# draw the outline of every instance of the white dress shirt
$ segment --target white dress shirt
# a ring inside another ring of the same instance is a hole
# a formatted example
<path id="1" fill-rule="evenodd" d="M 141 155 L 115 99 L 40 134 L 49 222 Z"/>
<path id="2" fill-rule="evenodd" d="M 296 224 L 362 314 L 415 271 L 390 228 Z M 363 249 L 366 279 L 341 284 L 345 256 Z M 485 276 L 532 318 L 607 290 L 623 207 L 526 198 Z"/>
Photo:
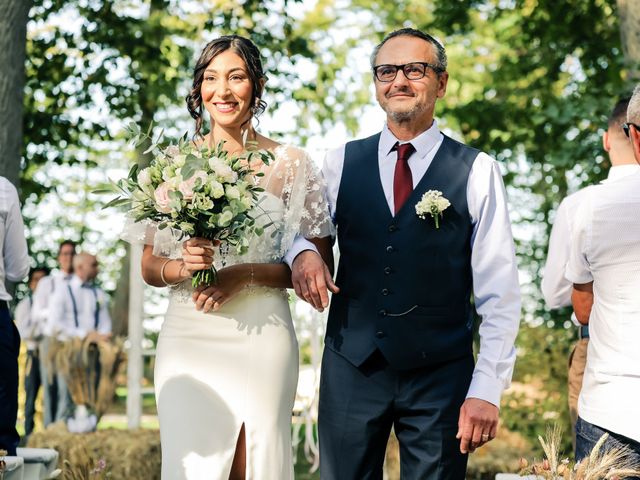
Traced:
<path id="1" fill-rule="evenodd" d="M 96 331 L 102 334 L 111 333 L 111 320 L 108 310 L 107 296 L 100 288 L 94 285 L 84 284 L 80 278 L 74 275 L 64 288 L 56 289 L 51 298 L 49 308 L 49 314 L 50 322 L 53 327 L 52 333 L 60 339 L 67 339 L 75 337 L 83 338 L 91 331 Z"/>
<path id="2" fill-rule="evenodd" d="M 574 233 L 566 276 L 571 283 L 584 284 L 593 281 L 594 301 L 589 320 L 590 336 L 585 373 L 578 404 L 578 413 L 586 421 L 640 442 L 640 418 L 637 401 L 640 396 L 640 350 L 638 344 L 640 330 L 640 172 L 588 188 L 575 218 Z"/>
<path id="3" fill-rule="evenodd" d="M 519 326 L 521 302 L 515 251 L 507 205 L 506 194 L 497 162 L 485 153 L 480 153 L 473 163 L 467 185 L 467 199 L 470 218 L 473 227 L 471 239 L 471 261 L 475 307 L 482 320 L 479 330 L 480 336 L 480 348 L 472 380 L 466 397 L 481 398 L 499 407 L 501 394 L 510 384 L 516 357 L 514 343 Z M 441 145 L 444 138 L 435 121 L 429 129 L 410 141 L 417 150 L 408 161 L 415 187 L 423 177 Z M 397 153 L 391 150 L 397 140 L 385 124 L 381 134 L 378 150 L 378 166 L 381 181 L 390 211 L 394 212 L 393 179 Z M 334 218 L 344 161 L 345 145 L 328 152 L 323 168 L 331 214 Z M 304 239 L 298 239 L 285 259 L 290 264 L 298 253 L 305 249 Z"/>
<path id="4" fill-rule="evenodd" d="M 5 281 L 20 282 L 28 275 L 30 261 L 28 253 L 17 190 L 6 178 L 0 176 L 0 300 L 8 301 L 12 299 L 5 286 Z"/>
<path id="5" fill-rule="evenodd" d="M 28 295 L 21 300 L 16 306 L 14 313 L 14 319 L 20 334 L 21 339 L 25 344 L 28 350 L 33 350 L 37 348 L 37 338 L 39 335 L 39 325 L 32 317 L 32 304 L 33 300 L 31 295 Z"/>
<path id="6" fill-rule="evenodd" d="M 38 323 L 40 331 L 44 336 L 52 336 L 54 330 L 59 330 L 59 328 L 51 322 L 49 311 L 50 301 L 54 292 L 61 289 L 66 289 L 66 285 L 72 277 L 72 275 L 58 270 L 42 278 L 39 282 L 33 295 L 32 318 Z"/>
<path id="7" fill-rule="evenodd" d="M 551 232 L 549 242 L 548 252 L 541 284 L 541 290 L 548 308 L 553 309 L 565 307 L 571 305 L 572 282 L 566 279 L 565 272 L 568 261 L 573 235 L 573 228 L 576 212 L 584 200 L 585 189 L 581 189 L 563 199 L 558 208 Z M 622 165 L 610 167 L 608 178 L 601 183 L 620 178 L 640 172 L 640 165 Z M 574 323 L 578 321 L 572 317 Z"/>

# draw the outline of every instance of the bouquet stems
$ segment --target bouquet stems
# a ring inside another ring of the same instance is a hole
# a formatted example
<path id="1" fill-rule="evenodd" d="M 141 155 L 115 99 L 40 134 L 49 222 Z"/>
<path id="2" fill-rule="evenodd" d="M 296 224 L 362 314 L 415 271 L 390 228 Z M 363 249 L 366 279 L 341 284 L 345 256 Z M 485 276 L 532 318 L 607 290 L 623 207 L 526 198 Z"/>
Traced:
<path id="1" fill-rule="evenodd" d="M 216 269 L 212 263 L 210 269 L 201 270 L 195 273 L 192 278 L 192 283 L 193 289 L 203 285 L 213 285 L 217 284 L 218 278 L 218 274 Z"/>

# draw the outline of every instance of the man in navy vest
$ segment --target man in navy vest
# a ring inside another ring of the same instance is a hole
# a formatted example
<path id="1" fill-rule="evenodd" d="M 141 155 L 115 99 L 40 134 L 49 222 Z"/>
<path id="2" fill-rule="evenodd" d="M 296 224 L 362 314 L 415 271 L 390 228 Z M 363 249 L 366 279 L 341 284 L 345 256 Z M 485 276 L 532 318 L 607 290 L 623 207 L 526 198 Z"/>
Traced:
<path id="1" fill-rule="evenodd" d="M 510 382 L 515 358 L 514 342 L 520 318 L 520 296 L 516 262 L 504 187 L 497 163 L 487 155 L 442 135 L 433 117 L 436 100 L 444 96 L 448 78 L 445 49 L 432 37 L 414 29 L 402 29 L 389 34 L 373 52 L 372 61 L 376 98 L 388 117 L 382 132 L 362 140 L 353 141 L 328 153 L 323 170 L 327 182 L 329 206 L 337 227 L 340 258 L 335 286 L 316 253 L 307 249 L 291 260 L 295 292 L 320 309 L 327 306 L 327 288 L 334 291 L 328 320 L 320 388 L 319 425 L 321 478 L 325 480 L 381 479 L 386 444 L 392 426 L 399 441 L 402 478 L 464 480 L 468 453 L 495 437 L 501 394 Z M 474 308 L 481 317 L 479 353 L 474 367 L 472 329 Z"/>

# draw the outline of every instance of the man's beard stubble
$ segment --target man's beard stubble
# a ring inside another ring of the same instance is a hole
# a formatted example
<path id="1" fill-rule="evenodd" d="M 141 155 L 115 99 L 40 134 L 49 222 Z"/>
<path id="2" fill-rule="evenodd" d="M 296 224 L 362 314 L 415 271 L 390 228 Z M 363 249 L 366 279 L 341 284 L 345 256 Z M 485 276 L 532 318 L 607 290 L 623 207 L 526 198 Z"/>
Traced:
<path id="1" fill-rule="evenodd" d="M 395 111 L 390 109 L 388 105 L 385 110 L 390 119 L 395 123 L 399 124 L 412 122 L 414 120 L 427 110 L 427 104 L 420 102 L 418 102 L 409 109 L 404 111 Z"/>

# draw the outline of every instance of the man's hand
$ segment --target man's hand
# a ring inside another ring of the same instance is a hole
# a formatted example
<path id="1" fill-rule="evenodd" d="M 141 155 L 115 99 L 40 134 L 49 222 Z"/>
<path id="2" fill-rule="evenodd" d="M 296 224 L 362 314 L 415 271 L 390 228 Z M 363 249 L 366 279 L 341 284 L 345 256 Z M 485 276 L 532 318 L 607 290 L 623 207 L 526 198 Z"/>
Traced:
<path id="1" fill-rule="evenodd" d="M 338 293 L 339 289 L 335 284 L 328 268 L 318 253 L 311 250 L 305 250 L 295 257 L 292 267 L 292 281 L 294 289 L 297 295 L 309 303 L 316 309 L 321 312 L 329 305 L 328 289 L 333 293 Z"/>
<path id="2" fill-rule="evenodd" d="M 461 407 L 456 438 L 460 439 L 460 451 L 464 454 L 473 452 L 477 448 L 490 441 L 496 436 L 499 417 L 499 411 L 497 407 L 491 403 L 477 398 L 467 398 Z"/>

